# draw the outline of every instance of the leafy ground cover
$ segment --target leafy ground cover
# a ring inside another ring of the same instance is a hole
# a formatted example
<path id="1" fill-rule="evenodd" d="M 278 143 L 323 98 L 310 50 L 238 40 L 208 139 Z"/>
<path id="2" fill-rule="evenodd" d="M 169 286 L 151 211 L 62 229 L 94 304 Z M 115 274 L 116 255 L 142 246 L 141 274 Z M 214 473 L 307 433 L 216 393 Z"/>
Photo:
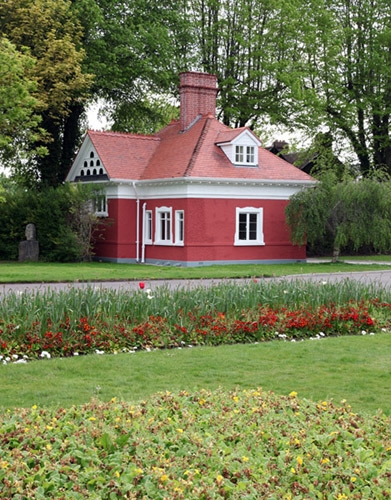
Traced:
<path id="1" fill-rule="evenodd" d="M 347 272 L 390 269 L 387 265 L 370 264 L 366 265 L 359 264 L 355 265 L 340 262 L 336 263 L 327 262 L 318 264 L 312 263 L 301 263 L 266 265 L 243 265 L 211 266 L 192 268 L 184 268 L 148 265 L 103 263 L 98 262 L 88 263 L 32 263 L 0 262 L 0 283 L 23 282 L 62 282 L 85 281 L 114 280 L 182 279 L 223 278 L 236 278 L 267 277 L 309 273 Z"/>
<path id="2" fill-rule="evenodd" d="M 336 285 L 329 284 L 267 283 L 253 281 L 241 286 L 225 283 L 211 288 L 181 289 L 172 292 L 166 288 L 129 293 L 122 291 L 110 291 L 93 288 L 56 292 L 10 294 L 5 297 L 0 306 L 0 359 L 4 362 L 23 362 L 28 359 L 58 356 L 63 357 L 91 353 L 108 353 L 141 349 L 168 348 L 192 345 L 215 345 L 265 341 L 275 339 L 288 340 L 350 334 L 373 333 L 387 328 L 391 300 L 383 300 L 382 295 L 388 298 L 390 293 L 350 282 Z M 379 296 L 375 299 L 369 299 L 375 291 Z"/>
<path id="3" fill-rule="evenodd" d="M 295 390 L 285 397 L 258 390 L 232 391 L 160 393 L 148 400 L 133 404 L 112 400 L 106 403 L 94 400 L 82 407 L 43 409 L 34 405 L 29 409 L 15 411 L 3 417 L 0 426 L 0 478 L 3 499 L 51 498 L 74 499 L 97 498 L 205 499 L 220 498 L 349 499 L 373 499 L 388 498 L 391 493 L 391 420 L 381 415 L 364 417 L 354 413 L 346 402 L 335 404 L 331 401 L 312 402 L 298 397 Z"/>

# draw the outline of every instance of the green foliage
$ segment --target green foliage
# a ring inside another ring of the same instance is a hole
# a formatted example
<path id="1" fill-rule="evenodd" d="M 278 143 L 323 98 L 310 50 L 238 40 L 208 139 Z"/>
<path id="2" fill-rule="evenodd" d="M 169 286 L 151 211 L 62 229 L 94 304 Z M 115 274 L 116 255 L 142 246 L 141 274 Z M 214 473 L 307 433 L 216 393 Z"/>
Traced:
<path id="1" fill-rule="evenodd" d="M 46 132 L 44 137 L 35 136 L 35 141 L 31 148 L 29 162 L 14 163 L 13 169 L 19 183 L 29 186 L 34 186 L 39 182 L 50 185 L 56 185 L 64 180 L 65 174 L 69 167 L 70 157 L 65 165 L 62 159 L 64 144 L 66 137 L 66 121 L 71 112 L 71 108 L 82 101 L 91 83 L 91 75 L 82 72 L 82 62 L 86 54 L 81 47 L 81 26 L 71 9 L 71 3 L 65 0 L 9 0 L 0 2 L 0 32 L 6 36 L 19 51 L 28 49 L 30 59 L 26 68 L 26 78 L 32 80 L 35 86 L 30 92 L 34 98 L 35 112 L 39 115 L 40 125 Z M 49 152 L 46 157 L 36 154 L 43 151 Z M 76 144 L 72 144 L 74 152 Z"/>
<path id="2" fill-rule="evenodd" d="M 112 399 L 107 403 L 94 399 L 82 407 L 43 409 L 34 404 L 31 408 L 11 411 L 2 416 L 0 431 L 0 479 L 4 496 L 11 498 L 19 496 L 39 499 L 57 498 L 59 490 L 64 499 L 106 498 L 115 499 L 125 495 L 129 498 L 215 499 L 282 498 L 305 495 L 311 498 L 348 498 L 354 495 L 362 499 L 381 498 L 389 494 L 390 452 L 390 420 L 384 416 L 366 417 L 353 413 L 349 404 L 344 401 L 338 404 L 328 400 L 317 403 L 297 397 L 297 392 L 293 391 L 287 396 L 278 396 L 258 388 L 241 391 L 206 390 L 157 393 L 148 400 L 133 404 Z"/>
<path id="3" fill-rule="evenodd" d="M 32 155 L 45 154 L 44 148 L 30 150 L 42 133 L 38 127 L 40 120 L 37 110 L 39 102 L 34 96 L 37 86 L 37 80 L 30 74 L 35 64 L 35 60 L 26 53 L 21 52 L 5 37 L 1 35 L 0 40 L 0 160 L 5 165 L 13 166 Z"/>
<path id="4" fill-rule="evenodd" d="M 41 259 L 51 261 L 70 262 L 87 258 L 91 255 L 91 246 L 90 231 L 83 238 L 80 232 L 82 214 L 81 211 L 91 197 L 91 189 L 84 186 L 72 186 L 67 184 L 54 188 L 48 188 L 40 191 L 23 189 L 12 184 L 12 189 L 5 190 L 2 195 L 3 201 L 0 201 L 0 219 L 2 223 L 0 227 L 0 239 L 2 243 L 0 250 L 0 260 L 14 260 L 18 258 L 18 244 L 25 239 L 25 228 L 28 223 L 35 223 L 37 231 L 37 238 L 39 242 Z M 88 227 L 96 227 L 97 219 L 89 209 L 87 221 Z"/>
<path id="5" fill-rule="evenodd" d="M 323 177 L 321 182 L 313 188 L 300 192 L 293 196 L 286 210 L 287 222 L 291 230 L 291 239 L 294 244 L 304 244 L 306 241 L 311 244 L 315 244 L 329 235 L 332 239 L 336 259 L 341 249 L 346 248 L 350 243 L 356 251 L 364 245 L 372 245 L 376 251 L 391 251 L 391 182 L 380 182 L 375 179 L 362 179 L 358 181 L 347 180 L 336 184 L 334 175 L 328 174 Z"/>

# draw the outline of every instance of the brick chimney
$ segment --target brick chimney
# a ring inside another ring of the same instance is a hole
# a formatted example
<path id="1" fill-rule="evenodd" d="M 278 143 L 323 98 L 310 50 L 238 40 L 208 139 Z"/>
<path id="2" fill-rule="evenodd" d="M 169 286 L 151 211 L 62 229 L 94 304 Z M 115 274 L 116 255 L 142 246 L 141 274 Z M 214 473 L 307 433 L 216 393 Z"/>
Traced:
<path id="1" fill-rule="evenodd" d="M 210 113 L 215 117 L 216 105 L 216 96 L 218 91 L 217 84 L 217 76 L 211 74 L 196 72 L 182 72 L 180 75 L 180 121 L 181 131 L 184 131 L 195 119 L 199 115 L 205 115 Z"/>

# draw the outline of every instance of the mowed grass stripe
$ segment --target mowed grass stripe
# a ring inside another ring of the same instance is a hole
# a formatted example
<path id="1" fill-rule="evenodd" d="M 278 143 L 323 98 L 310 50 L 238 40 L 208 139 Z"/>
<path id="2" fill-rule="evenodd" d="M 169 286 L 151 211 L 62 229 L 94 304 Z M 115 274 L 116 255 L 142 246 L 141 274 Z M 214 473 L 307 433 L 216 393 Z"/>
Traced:
<path id="1" fill-rule="evenodd" d="M 374 413 L 380 408 L 387 414 L 391 414 L 391 334 L 381 334 L 373 336 L 357 336 L 298 342 L 271 342 L 259 344 L 212 347 L 203 347 L 101 356 L 95 355 L 32 362 L 26 365 L 14 365 L 0 366 L 0 408 L 4 410 L 15 407 L 30 407 L 35 404 L 44 407 L 79 405 L 98 395 L 103 401 L 116 397 L 129 401 L 136 401 L 147 398 L 158 391 L 196 390 L 202 388 L 213 389 L 219 387 L 226 389 L 261 387 L 266 390 L 272 390 L 278 394 L 286 394 L 296 390 L 300 396 L 317 401 L 332 398 L 338 401 L 345 399 L 352 405 L 353 411 L 365 413 Z"/>
<path id="2" fill-rule="evenodd" d="M 268 277 L 312 273 L 350 272 L 374 270 L 391 270 L 388 265 L 334 263 L 328 262 L 319 264 L 311 263 L 300 263 L 265 265 L 244 264 L 240 265 L 217 265 L 201 267 L 185 268 L 149 265 L 100 263 L 99 262 L 85 263 L 30 263 L 0 262 L 0 283 L 25 282 L 62 282 L 85 281 L 114 280 L 147 280 L 170 279 L 202 279 Z"/>

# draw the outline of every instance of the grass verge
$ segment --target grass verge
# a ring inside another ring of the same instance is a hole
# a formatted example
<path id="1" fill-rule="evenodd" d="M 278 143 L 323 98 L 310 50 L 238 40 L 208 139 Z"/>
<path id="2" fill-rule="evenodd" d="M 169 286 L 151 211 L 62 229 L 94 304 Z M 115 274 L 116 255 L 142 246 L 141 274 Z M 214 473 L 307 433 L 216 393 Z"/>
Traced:
<path id="1" fill-rule="evenodd" d="M 67 407 L 87 402 L 95 395 L 106 401 L 114 397 L 129 401 L 136 401 L 147 398 L 158 391 L 173 391 L 223 388 L 229 390 L 236 387 L 243 389 L 261 386 L 266 390 L 272 390 L 279 394 L 288 394 L 295 390 L 300 396 L 315 400 L 334 398 L 337 402 L 345 398 L 352 406 L 354 411 L 373 413 L 380 407 L 387 415 L 391 414 L 391 356 L 391 334 L 379 334 L 374 336 L 357 336 L 298 342 L 287 342 L 277 341 L 259 344 L 188 348 L 103 356 L 93 355 L 31 362 L 25 365 L 0 365 L 0 408 L 30 407 L 36 404 L 42 407 Z"/>
<path id="2" fill-rule="evenodd" d="M 327 262 L 319 264 L 309 263 L 300 263 L 265 265 L 220 265 L 191 268 L 183 268 L 160 266 L 129 264 L 95 263 L 30 263 L 0 262 L 0 283 L 25 282 L 63 282 L 113 280 L 148 280 L 171 279 L 243 278 L 256 277 L 269 277 L 302 274 L 364 271 L 371 270 L 390 270 L 389 266 L 385 265 L 370 264 L 366 265 L 360 264 L 332 263 Z"/>

